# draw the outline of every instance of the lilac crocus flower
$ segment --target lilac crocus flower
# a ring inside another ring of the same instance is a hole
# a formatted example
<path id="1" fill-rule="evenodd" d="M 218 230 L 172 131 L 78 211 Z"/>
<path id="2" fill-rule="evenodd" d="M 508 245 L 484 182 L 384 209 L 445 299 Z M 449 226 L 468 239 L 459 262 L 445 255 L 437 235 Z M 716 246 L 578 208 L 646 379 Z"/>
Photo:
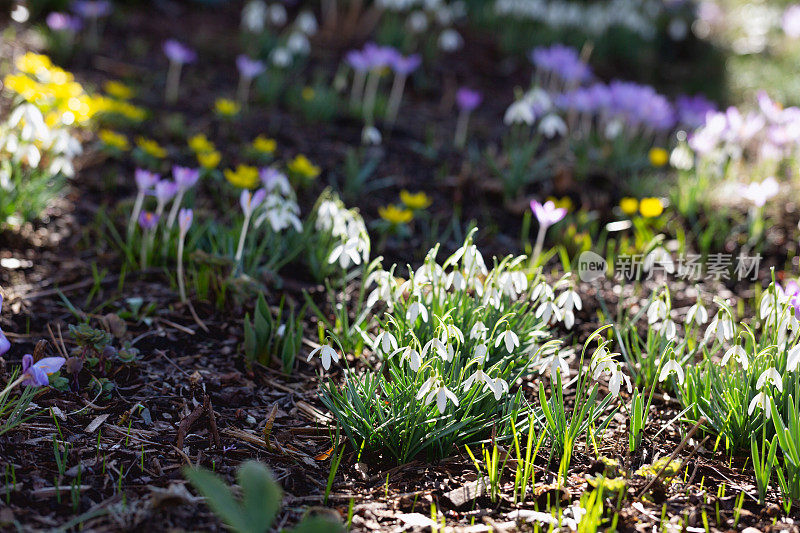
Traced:
<path id="1" fill-rule="evenodd" d="M 532 258 L 532 262 L 535 264 L 541 253 L 546 232 L 549 227 L 561 220 L 566 216 L 567 210 L 564 208 L 556 208 L 552 201 L 548 201 L 542 204 L 535 200 L 531 200 L 530 206 L 539 223 L 539 230 Z"/>
<path id="2" fill-rule="evenodd" d="M 200 175 L 199 169 L 194 169 L 175 165 L 172 169 L 173 178 L 179 190 L 180 191 L 184 191 L 194 186 L 198 182 Z"/>
<path id="3" fill-rule="evenodd" d="M 779 193 L 779 185 L 774 177 L 769 177 L 761 182 L 752 182 L 747 185 L 739 185 L 739 193 L 742 197 L 751 202 L 758 208 L 763 207 L 767 201 Z"/>
<path id="4" fill-rule="evenodd" d="M 578 52 L 573 48 L 559 44 L 555 44 L 549 47 L 539 47 L 534 49 L 529 56 L 531 60 L 538 70 L 551 74 L 570 85 L 576 85 L 591 79 L 592 72 L 588 65 L 580 59 Z"/>
<path id="5" fill-rule="evenodd" d="M 135 171 L 135 179 L 137 186 L 140 191 L 147 191 L 153 187 L 160 179 L 160 175 L 138 167 Z"/>
<path id="6" fill-rule="evenodd" d="M 263 187 L 252 194 L 248 189 L 243 190 L 240 196 L 240 205 L 244 214 L 244 219 L 235 257 L 237 264 L 241 262 L 248 229 L 251 217 L 256 208 L 266 199 L 267 192 Z"/>
<path id="7" fill-rule="evenodd" d="M 390 67 L 397 73 L 407 76 L 417 69 L 421 64 L 421 56 L 418 54 L 413 54 L 408 56 L 404 56 L 397 54 L 393 59 Z"/>
<path id="8" fill-rule="evenodd" d="M 253 79 L 265 71 L 265 63 L 259 60 L 254 60 L 243 54 L 237 56 L 236 61 L 237 68 L 241 76 L 246 78 Z"/>
<path id="9" fill-rule="evenodd" d="M 49 385 L 49 375 L 58 372 L 61 367 L 65 364 L 66 360 L 64 357 L 50 357 L 44 358 L 34 363 L 33 356 L 29 354 L 24 354 L 22 361 L 22 375 L 28 377 L 21 384 L 28 386 L 45 386 Z"/>
<path id="10" fill-rule="evenodd" d="M 272 167 L 267 167 L 259 170 L 259 178 L 267 192 L 271 192 L 275 190 L 286 196 L 290 194 L 292 190 L 288 179 L 284 173 Z"/>
<path id="11" fill-rule="evenodd" d="M 10 341 L 9 341 L 0 328 L 0 356 L 4 355 L 10 349 L 11 345 Z M 0 294 L 0 312 L 2 309 L 3 298 Z"/>
<path id="12" fill-rule="evenodd" d="M 46 22 L 50 30 L 57 32 L 67 31 L 70 32 L 78 32 L 83 26 L 81 19 L 78 17 L 70 15 L 66 13 L 56 12 L 52 12 L 46 17 Z"/>
<path id="13" fill-rule="evenodd" d="M 143 230 L 148 231 L 154 229 L 158 223 L 159 217 L 157 214 L 148 211 L 144 211 L 139 215 L 138 220 L 139 225 Z"/>
<path id="14" fill-rule="evenodd" d="M 180 232 L 180 236 L 185 236 L 190 228 L 193 221 L 193 210 L 188 208 L 184 208 L 179 211 L 178 220 Z"/>
<path id="15" fill-rule="evenodd" d="M 163 50 L 170 62 L 181 64 L 189 64 L 195 62 L 197 58 L 197 55 L 195 51 L 178 41 L 173 39 L 169 39 L 163 43 Z"/>
<path id="16" fill-rule="evenodd" d="M 179 234 L 177 256 L 177 275 L 179 287 L 179 294 L 182 302 L 187 302 L 184 276 L 183 261 L 185 238 L 192 223 L 193 219 L 193 211 L 190 209 L 181 209 L 178 216 L 179 230 Z"/>
<path id="17" fill-rule="evenodd" d="M 394 71 L 395 75 L 387 106 L 386 116 L 388 123 L 393 124 L 396 118 L 401 102 L 407 77 L 421 65 L 421 57 L 416 53 L 405 57 L 398 53 L 393 58 L 390 65 Z"/>
<path id="18" fill-rule="evenodd" d="M 110 2 L 106 0 L 75 0 L 71 5 L 73 12 L 86 19 L 95 19 L 108 16 L 110 14 L 112 6 Z"/>
<path id="19" fill-rule="evenodd" d="M 794 39 L 800 38 L 800 5 L 795 4 L 787 7 L 783 14 L 781 24 L 783 31 L 789 38 Z"/>
<path id="20" fill-rule="evenodd" d="M 462 86 L 456 93 L 456 101 L 459 108 L 464 111 L 470 112 L 479 106 L 483 98 L 480 92 Z"/>
<path id="21" fill-rule="evenodd" d="M 153 194 L 156 198 L 158 207 L 156 213 L 160 216 L 165 206 L 178 192 L 178 185 L 174 181 L 162 180 L 155 184 Z"/>
<path id="22" fill-rule="evenodd" d="M 358 72 L 366 72 L 369 68 L 369 64 L 366 58 L 364 53 L 358 50 L 351 50 L 345 55 L 345 60 L 349 66 Z"/>
<path id="23" fill-rule="evenodd" d="M 709 112 L 713 112 L 717 111 L 716 105 L 702 95 L 698 95 L 692 96 L 681 95 L 675 100 L 675 105 L 678 122 L 685 127 L 694 129 L 702 126 L 705 122 L 706 116 Z"/>

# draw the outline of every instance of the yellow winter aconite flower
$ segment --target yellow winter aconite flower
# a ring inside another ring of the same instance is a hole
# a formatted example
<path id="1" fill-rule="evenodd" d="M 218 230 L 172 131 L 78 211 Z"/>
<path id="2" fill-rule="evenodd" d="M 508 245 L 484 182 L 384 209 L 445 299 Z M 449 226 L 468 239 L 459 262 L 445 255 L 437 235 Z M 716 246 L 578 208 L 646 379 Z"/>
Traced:
<path id="1" fill-rule="evenodd" d="M 123 151 L 127 151 L 130 147 L 127 137 L 125 135 L 106 129 L 98 131 L 98 136 L 105 145 Z"/>
<path id="2" fill-rule="evenodd" d="M 215 101 L 214 109 L 220 116 L 230 117 L 234 116 L 238 114 L 241 108 L 240 104 L 233 100 L 226 98 L 220 98 Z"/>
<path id="3" fill-rule="evenodd" d="M 209 141 L 205 134 L 196 134 L 188 139 L 188 145 L 190 149 L 197 153 L 202 153 L 214 151 L 215 147 L 213 143 Z"/>
<path id="4" fill-rule="evenodd" d="M 302 90 L 301 95 L 302 99 L 306 101 L 309 101 L 313 99 L 315 95 L 315 90 L 310 87 L 304 87 Z"/>
<path id="5" fill-rule="evenodd" d="M 136 144 L 142 151 L 151 156 L 158 159 L 162 159 L 167 156 L 167 151 L 154 140 L 139 136 L 136 140 Z"/>
<path id="6" fill-rule="evenodd" d="M 546 202 L 549 201 L 553 202 L 554 206 L 557 208 L 562 208 L 568 210 L 566 211 L 571 211 L 573 207 L 573 203 L 571 197 L 565 196 L 559 199 L 552 196 L 546 198 Z"/>
<path id="7" fill-rule="evenodd" d="M 413 210 L 399 208 L 394 205 L 388 205 L 383 207 L 379 207 L 378 210 L 379 216 L 383 219 L 392 224 L 402 224 L 410 222 L 413 217 Z"/>
<path id="8" fill-rule="evenodd" d="M 224 169 L 224 175 L 228 182 L 237 187 L 249 189 L 256 187 L 258 185 L 259 181 L 258 169 L 253 166 L 239 164 L 235 170 L 229 169 Z"/>
<path id="9" fill-rule="evenodd" d="M 629 216 L 631 216 L 637 213 L 639 206 L 639 202 L 636 198 L 630 197 L 625 197 L 620 200 L 619 206 L 623 213 Z"/>
<path id="10" fill-rule="evenodd" d="M 203 168 L 208 169 L 215 169 L 219 164 L 221 160 L 221 153 L 215 150 L 207 152 L 203 152 L 197 153 L 197 158 L 198 162 Z"/>
<path id="11" fill-rule="evenodd" d="M 648 218 L 652 218 L 660 216 L 663 213 L 664 209 L 663 205 L 660 199 L 651 197 L 642 199 L 639 205 L 639 210 L 642 216 Z"/>
<path id="12" fill-rule="evenodd" d="M 406 189 L 400 191 L 400 198 L 403 204 L 408 208 L 414 210 L 424 209 L 428 207 L 432 204 L 432 199 L 423 191 L 412 193 Z"/>
<path id="13" fill-rule="evenodd" d="M 277 143 L 274 139 L 268 138 L 262 135 L 260 135 L 254 139 L 252 143 L 252 148 L 256 151 L 260 153 L 266 154 L 270 154 L 274 153 L 277 147 Z"/>
<path id="14" fill-rule="evenodd" d="M 300 176 L 306 179 L 313 179 L 319 176 L 321 169 L 315 165 L 303 154 L 299 154 L 288 164 L 288 168 L 291 172 Z"/>
<path id="15" fill-rule="evenodd" d="M 109 80 L 104 85 L 104 89 L 107 94 L 115 98 L 122 100 L 130 100 L 134 95 L 134 90 L 126 84 L 116 80 Z"/>
<path id="16" fill-rule="evenodd" d="M 648 156 L 651 164 L 656 167 L 660 167 L 666 165 L 669 160 L 669 153 L 664 148 L 658 147 L 654 147 L 650 149 Z"/>
<path id="17" fill-rule="evenodd" d="M 45 76 L 49 70 L 53 67 L 52 63 L 49 57 L 31 52 L 28 52 L 17 59 L 15 63 L 16 68 L 22 72 L 34 76 Z"/>

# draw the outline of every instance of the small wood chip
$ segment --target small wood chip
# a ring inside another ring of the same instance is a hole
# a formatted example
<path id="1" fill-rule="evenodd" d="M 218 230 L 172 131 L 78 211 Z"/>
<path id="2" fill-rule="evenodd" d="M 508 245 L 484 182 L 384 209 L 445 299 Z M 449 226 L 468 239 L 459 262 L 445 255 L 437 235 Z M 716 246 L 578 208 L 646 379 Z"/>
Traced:
<path id="1" fill-rule="evenodd" d="M 85 429 L 85 431 L 90 434 L 95 432 L 106 420 L 110 415 L 107 413 L 97 416 Z"/>

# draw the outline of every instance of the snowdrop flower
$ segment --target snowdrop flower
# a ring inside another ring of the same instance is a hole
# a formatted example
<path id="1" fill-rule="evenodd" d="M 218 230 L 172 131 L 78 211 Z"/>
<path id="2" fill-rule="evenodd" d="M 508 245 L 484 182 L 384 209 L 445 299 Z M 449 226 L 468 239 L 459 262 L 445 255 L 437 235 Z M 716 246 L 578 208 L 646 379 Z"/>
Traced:
<path id="1" fill-rule="evenodd" d="M 22 376 L 26 377 L 22 384 L 28 386 L 47 386 L 49 383 L 49 375 L 57 373 L 66 361 L 64 357 L 50 357 L 44 358 L 34 363 L 33 356 L 29 354 L 24 354 L 22 361 Z"/>
<path id="2" fill-rule="evenodd" d="M 782 377 L 774 367 L 771 367 L 762 372 L 757 381 L 756 388 L 760 390 L 764 388 L 770 382 L 779 392 L 783 392 Z"/>
<path id="3" fill-rule="evenodd" d="M 562 351 L 555 348 L 549 354 L 544 357 L 540 358 L 537 362 L 540 374 L 542 374 L 549 368 L 551 379 L 555 379 L 556 374 L 560 373 L 564 381 L 570 377 L 570 368 L 563 354 L 569 354 L 569 351 Z"/>
<path id="4" fill-rule="evenodd" d="M 518 336 L 514 332 L 508 329 L 506 331 L 499 335 L 495 342 L 495 347 L 500 347 L 501 342 L 505 344 L 506 350 L 511 354 L 515 348 L 520 346 L 520 342 Z"/>
<path id="5" fill-rule="evenodd" d="M 709 341 L 715 335 L 717 339 L 721 344 L 725 341 L 733 339 L 734 335 L 734 326 L 732 321 L 727 312 L 720 310 L 714 318 L 706 330 L 704 337 L 704 343 Z"/>
<path id="6" fill-rule="evenodd" d="M 335 361 L 337 364 L 339 361 L 339 356 L 337 352 L 329 345 L 323 345 L 318 347 L 311 351 L 307 359 L 307 363 L 318 353 L 320 353 L 320 356 L 324 370 L 326 371 L 330 368 L 331 360 Z"/>
<path id="7" fill-rule="evenodd" d="M 442 340 L 444 341 L 453 338 L 457 340 L 462 344 L 464 343 L 464 337 L 463 333 L 459 328 L 452 324 L 446 324 L 442 333 Z"/>
<path id="8" fill-rule="evenodd" d="M 676 374 L 679 384 L 683 385 L 684 377 L 684 371 L 682 367 L 673 359 L 671 359 L 663 366 L 659 375 L 659 382 L 665 381 L 672 373 Z"/>
<path id="9" fill-rule="evenodd" d="M 362 144 L 367 145 L 377 146 L 381 144 L 382 140 L 382 136 L 380 132 L 375 126 L 368 125 L 363 128 L 361 138 Z"/>
<path id="10" fill-rule="evenodd" d="M 521 99 L 511 104 L 506 111 L 504 117 L 504 121 L 505 125 L 522 124 L 530 126 L 535 122 L 535 116 L 532 105 L 525 99 Z"/>
<path id="11" fill-rule="evenodd" d="M 549 139 L 551 139 L 558 135 L 564 137 L 567 133 L 567 126 L 563 119 L 558 114 L 551 113 L 544 117 L 539 124 L 538 128 L 539 132 Z"/>
<path id="12" fill-rule="evenodd" d="M 425 358 L 429 352 L 434 353 L 434 352 L 442 359 L 446 362 L 448 362 L 452 359 L 451 354 L 453 353 L 446 348 L 448 348 L 439 338 L 434 338 L 427 342 L 423 347 L 422 354 L 421 353 L 422 358 Z"/>
<path id="13" fill-rule="evenodd" d="M 409 361 L 409 365 L 414 372 L 417 372 L 421 366 L 422 362 L 422 358 L 418 352 L 409 346 L 400 348 L 399 348 L 390 354 L 390 357 L 396 355 L 397 353 L 401 353 L 401 361 L 407 360 Z"/>
<path id="14" fill-rule="evenodd" d="M 690 325 L 693 320 L 696 325 L 700 326 L 704 324 L 708 321 L 708 313 L 702 302 L 698 300 L 688 311 L 684 322 L 686 326 Z"/>
<path id="15" fill-rule="evenodd" d="M 292 54 L 299 55 L 308 55 L 311 47 L 308 39 L 305 34 L 298 32 L 293 32 L 288 38 L 286 42 L 286 47 Z"/>
<path id="16" fill-rule="evenodd" d="M 671 274 L 675 272 L 675 267 L 673 259 L 667 251 L 662 247 L 658 246 L 648 253 L 644 260 L 643 267 L 645 271 L 649 272 L 653 270 L 654 266 L 659 265 L 665 271 Z"/>
<path id="17" fill-rule="evenodd" d="M 791 372 L 796 371 L 800 362 L 800 345 L 796 345 L 790 349 L 787 355 L 787 365 L 786 369 Z M 2 350 L 0 347 L 0 355 L 2 355 Z"/>
<path id="18" fill-rule="evenodd" d="M 722 366 L 723 364 L 724 366 L 733 355 L 745 371 L 749 366 L 749 359 L 743 347 L 738 345 L 734 345 L 726 351 L 721 361 Z"/>
<path id="19" fill-rule="evenodd" d="M 242 18 L 241 23 L 243 28 L 250 33 L 261 33 L 264 28 L 267 15 L 267 6 L 263 0 L 250 0 L 245 6 L 242 11 Z"/>
<path id="20" fill-rule="evenodd" d="M 593 374 L 593 379 L 597 380 L 603 372 L 608 372 L 610 376 L 608 387 L 610 392 L 614 397 L 618 397 L 623 379 L 630 394 L 632 391 L 632 386 L 629 377 L 622 372 L 619 363 L 618 363 L 610 357 L 596 364 Z"/>
<path id="21" fill-rule="evenodd" d="M 438 39 L 438 47 L 445 52 L 452 52 L 460 49 L 463 45 L 463 39 L 459 33 L 453 29 L 450 28 L 443 30 Z"/>
<path id="22" fill-rule="evenodd" d="M 474 354 L 473 354 L 476 360 L 479 364 L 484 364 L 488 355 L 488 350 L 485 344 L 481 343 L 476 346 Z"/>
<path id="23" fill-rule="evenodd" d="M 398 346 L 397 341 L 393 334 L 387 331 L 382 331 L 376 338 L 374 342 L 373 348 L 377 351 L 378 348 L 381 348 L 382 352 L 386 354 L 390 353 L 390 350 L 397 350 Z"/>
<path id="24" fill-rule="evenodd" d="M 360 251 L 360 242 L 356 239 L 349 239 L 336 246 L 332 251 L 328 258 L 328 263 L 333 264 L 338 260 L 341 267 L 345 270 L 351 263 L 354 265 L 359 265 L 362 259 Z"/>
<path id="25" fill-rule="evenodd" d="M 416 323 L 417 316 L 421 316 L 423 322 L 428 323 L 428 312 L 426 306 L 418 300 L 410 305 L 407 310 L 406 315 L 406 319 L 412 324 Z"/>
<path id="26" fill-rule="evenodd" d="M 677 334 L 677 328 L 675 322 L 670 319 L 666 319 L 661 323 L 654 326 L 661 332 L 665 339 L 670 340 L 674 339 Z"/>
<path id="27" fill-rule="evenodd" d="M 410 13 L 407 19 L 406 23 L 406 27 L 413 33 L 422 33 L 426 31 L 428 27 L 428 18 L 426 14 L 422 11 L 415 11 Z"/>
<path id="28" fill-rule="evenodd" d="M 552 299 L 545 299 L 538 307 L 535 314 L 536 318 L 540 318 L 544 323 L 549 324 L 553 320 L 559 322 L 565 319 L 561 310 Z"/>
<path id="29" fill-rule="evenodd" d="M 485 338 L 485 334 L 487 333 L 488 329 L 481 321 L 477 321 L 470 331 L 470 339 L 481 339 Z"/>
<path id="30" fill-rule="evenodd" d="M 423 383 L 416 396 L 417 400 L 423 399 L 423 405 L 429 405 L 435 398 L 438 412 L 443 415 L 446 408 L 446 403 L 448 399 L 457 407 L 459 406 L 458 398 L 450 391 L 438 377 L 431 377 Z"/>
<path id="31" fill-rule="evenodd" d="M 749 405 L 748 410 L 748 415 L 752 415 L 752 414 L 756 407 L 761 407 L 764 412 L 765 418 L 769 419 L 771 416 L 772 401 L 770 396 L 763 391 L 761 391 L 752 399 Z"/>
<path id="32" fill-rule="evenodd" d="M 295 25 L 298 29 L 300 31 L 306 35 L 313 36 L 318 31 L 318 24 L 316 19 L 312 12 L 308 11 L 304 11 L 299 14 L 295 20 Z"/>
<path id="33" fill-rule="evenodd" d="M 292 55 L 290 51 L 286 48 L 282 47 L 277 47 L 270 53 L 270 59 L 273 65 L 280 68 L 284 68 L 288 67 L 291 63 L 292 59 Z"/>
<path id="34" fill-rule="evenodd" d="M 276 2 L 268 7 L 267 14 L 268 19 L 270 23 L 275 26 L 281 26 L 286 23 L 288 17 L 286 9 L 283 4 Z"/>
<path id="35" fill-rule="evenodd" d="M 660 298 L 653 301 L 648 308 L 647 314 L 648 318 L 648 323 L 653 324 L 657 322 L 666 318 L 667 314 L 667 308 L 666 303 Z"/>

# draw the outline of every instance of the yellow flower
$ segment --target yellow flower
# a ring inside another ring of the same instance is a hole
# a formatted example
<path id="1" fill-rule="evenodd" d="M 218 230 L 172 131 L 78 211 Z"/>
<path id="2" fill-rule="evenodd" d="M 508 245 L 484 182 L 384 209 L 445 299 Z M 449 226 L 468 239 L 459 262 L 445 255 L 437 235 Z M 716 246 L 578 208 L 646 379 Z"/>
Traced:
<path id="1" fill-rule="evenodd" d="M 669 160 L 669 153 L 663 148 L 658 147 L 654 147 L 650 149 L 648 156 L 651 164 L 656 167 L 661 167 L 667 164 Z"/>
<path id="2" fill-rule="evenodd" d="M 235 171 L 230 169 L 224 169 L 224 177 L 233 185 L 237 187 L 250 189 L 255 187 L 258 185 L 259 181 L 258 169 L 253 166 L 243 165 L 239 164 Z"/>
<path id="3" fill-rule="evenodd" d="M 207 152 L 203 152 L 197 153 L 197 158 L 198 162 L 203 168 L 208 169 L 215 169 L 219 164 L 221 160 L 221 153 L 215 150 Z"/>
<path id="4" fill-rule="evenodd" d="M 53 66 L 49 57 L 31 52 L 28 52 L 17 59 L 15 65 L 18 70 L 33 76 L 38 76 L 42 77 L 47 76 L 48 73 Z"/>
<path id="5" fill-rule="evenodd" d="M 400 191 L 400 199 L 405 206 L 413 210 L 424 209 L 430 206 L 433 200 L 423 191 L 416 193 L 412 193 L 406 189 Z"/>
<path id="6" fill-rule="evenodd" d="M 639 207 L 639 202 L 636 198 L 630 197 L 625 197 L 620 200 L 619 206 L 623 213 L 629 216 L 635 215 Z"/>
<path id="7" fill-rule="evenodd" d="M 274 139 L 268 138 L 262 135 L 260 135 L 254 139 L 252 143 L 252 148 L 256 151 L 260 153 L 267 154 L 271 154 L 275 152 L 277 145 L 276 141 Z"/>
<path id="8" fill-rule="evenodd" d="M 213 143 L 209 141 L 205 134 L 200 133 L 193 136 L 188 139 L 188 145 L 190 149 L 197 153 L 203 153 L 215 151 L 215 147 Z"/>
<path id="9" fill-rule="evenodd" d="M 640 203 L 639 208 L 641 215 L 647 218 L 652 218 L 660 216 L 663 212 L 664 208 L 661 200 L 657 198 L 652 197 L 642 199 Z"/>
<path id="10" fill-rule="evenodd" d="M 383 219 L 394 225 L 407 223 L 411 221 L 414 215 L 412 210 L 399 208 L 394 205 L 388 205 L 383 207 L 379 207 L 378 210 L 379 216 Z"/>
<path id="11" fill-rule="evenodd" d="M 226 98 L 220 98 L 215 101 L 215 111 L 220 115 L 226 117 L 230 117 L 234 116 L 238 114 L 241 108 L 240 104 L 239 104 L 233 100 Z"/>
<path id="12" fill-rule="evenodd" d="M 163 159 L 167 155 L 167 151 L 162 147 L 154 140 L 140 136 L 136 138 L 136 143 L 141 150 L 147 154 L 155 158 L 159 159 Z"/>
<path id="13" fill-rule="evenodd" d="M 298 154 L 288 165 L 288 169 L 293 173 L 307 179 L 313 179 L 319 176 L 321 169 L 315 165 L 303 154 Z"/>
<path id="14" fill-rule="evenodd" d="M 315 95 L 315 92 L 313 88 L 309 87 L 304 87 L 302 90 L 301 95 L 302 99 L 306 101 L 309 101 L 313 99 Z"/>
<path id="15" fill-rule="evenodd" d="M 105 92 L 109 95 L 120 100 L 128 100 L 133 97 L 134 93 L 133 89 L 124 83 L 114 80 L 109 80 L 104 85 Z"/>
<path id="16" fill-rule="evenodd" d="M 127 151 L 130 147 L 127 137 L 125 135 L 106 129 L 98 131 L 98 136 L 105 145 L 123 151 Z"/>
<path id="17" fill-rule="evenodd" d="M 573 203 L 570 197 L 566 196 L 559 199 L 552 196 L 546 198 L 546 201 L 552 201 L 556 208 L 563 208 L 567 210 L 567 211 L 571 211 L 573 207 Z"/>

